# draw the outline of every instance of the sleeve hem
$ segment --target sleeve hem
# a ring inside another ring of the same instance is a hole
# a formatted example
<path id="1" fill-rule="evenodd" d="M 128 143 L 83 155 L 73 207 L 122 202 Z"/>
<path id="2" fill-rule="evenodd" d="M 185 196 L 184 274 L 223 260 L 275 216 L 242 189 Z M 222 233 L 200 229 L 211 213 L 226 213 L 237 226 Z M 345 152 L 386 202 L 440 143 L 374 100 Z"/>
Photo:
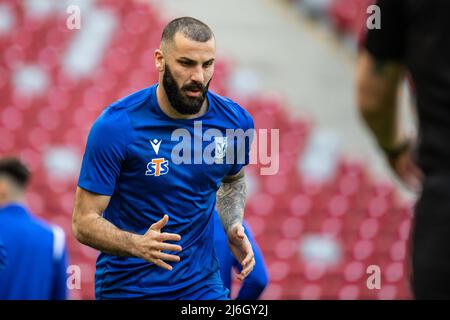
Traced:
<path id="1" fill-rule="evenodd" d="M 89 183 L 84 182 L 84 183 L 79 182 L 78 185 L 78 187 L 90 192 L 102 195 L 111 196 L 112 196 L 114 190 L 115 189 L 107 186 L 97 184 Z"/>

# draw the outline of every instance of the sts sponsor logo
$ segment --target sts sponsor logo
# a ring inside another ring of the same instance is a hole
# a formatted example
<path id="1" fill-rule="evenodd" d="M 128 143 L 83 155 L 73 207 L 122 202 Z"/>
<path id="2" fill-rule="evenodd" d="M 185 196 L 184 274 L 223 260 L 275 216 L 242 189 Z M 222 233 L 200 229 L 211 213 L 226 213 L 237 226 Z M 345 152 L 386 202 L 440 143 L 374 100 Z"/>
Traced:
<path id="1" fill-rule="evenodd" d="M 158 176 L 167 174 L 169 171 L 169 161 L 162 157 L 158 157 L 160 158 L 154 158 L 147 164 L 147 168 L 146 175 L 153 176 Z M 150 142 L 155 153 L 158 154 L 160 145 L 161 145 L 162 140 L 152 139 L 154 140 L 150 140 Z"/>
<path id="2" fill-rule="evenodd" d="M 168 165 L 168 161 L 163 158 L 154 158 L 147 164 L 147 168 L 146 175 L 157 176 L 163 175 L 168 173 L 169 169 Z"/>

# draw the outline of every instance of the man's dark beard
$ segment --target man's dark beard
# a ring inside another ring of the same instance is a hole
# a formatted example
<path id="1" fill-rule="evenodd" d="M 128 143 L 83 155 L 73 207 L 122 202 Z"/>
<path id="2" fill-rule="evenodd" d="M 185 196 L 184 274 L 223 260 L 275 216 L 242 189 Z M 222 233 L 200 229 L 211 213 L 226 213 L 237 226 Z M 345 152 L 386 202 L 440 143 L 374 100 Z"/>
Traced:
<path id="1" fill-rule="evenodd" d="M 185 115 L 192 115 L 197 114 L 200 110 L 205 99 L 209 86 L 211 79 L 205 87 L 201 83 L 193 82 L 184 86 L 180 90 L 177 84 L 167 64 L 166 63 L 163 78 L 163 85 L 169 101 L 172 107 L 179 113 Z M 181 92 L 189 90 L 201 90 L 201 95 L 197 97 L 191 97 Z"/>

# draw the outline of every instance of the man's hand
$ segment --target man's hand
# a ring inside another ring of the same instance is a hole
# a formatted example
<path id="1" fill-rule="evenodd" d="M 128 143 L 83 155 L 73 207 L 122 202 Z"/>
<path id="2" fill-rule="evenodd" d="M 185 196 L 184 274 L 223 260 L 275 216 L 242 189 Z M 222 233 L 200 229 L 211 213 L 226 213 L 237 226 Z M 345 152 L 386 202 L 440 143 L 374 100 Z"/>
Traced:
<path id="1" fill-rule="evenodd" d="M 163 250 L 170 251 L 174 251 L 178 252 L 182 250 L 181 246 L 173 244 L 166 243 L 163 241 L 178 241 L 181 239 L 181 235 L 170 233 L 161 233 L 161 229 L 166 225 L 169 219 L 168 215 L 164 215 L 162 219 L 152 225 L 144 235 L 137 235 L 135 238 L 135 244 L 136 256 L 170 271 L 173 267 L 163 261 L 179 262 L 180 258 L 179 256 L 162 252 Z"/>
<path id="2" fill-rule="evenodd" d="M 254 253 L 250 242 L 247 237 L 244 231 L 242 224 L 235 223 L 230 229 L 227 235 L 229 247 L 236 259 L 241 263 L 242 267 L 242 271 L 237 277 L 239 281 L 243 281 L 247 276 L 253 269 L 255 265 Z"/>
<path id="3" fill-rule="evenodd" d="M 220 187 L 217 193 L 217 201 L 216 205 L 218 210 L 219 217 L 227 235 L 229 247 L 237 261 L 242 265 L 242 272 L 237 276 L 238 280 L 243 281 L 246 276 L 253 270 L 255 263 L 253 250 L 250 242 L 245 234 L 244 229 L 242 225 L 245 202 L 247 192 L 244 169 L 242 169 L 239 173 L 233 176 L 228 176 L 223 179 Z"/>
<path id="4" fill-rule="evenodd" d="M 423 179 L 423 173 L 416 164 L 413 157 L 413 143 L 409 142 L 402 151 L 397 154 L 392 155 L 386 154 L 387 159 L 392 169 L 407 188 L 414 192 L 418 192 L 421 186 Z"/>

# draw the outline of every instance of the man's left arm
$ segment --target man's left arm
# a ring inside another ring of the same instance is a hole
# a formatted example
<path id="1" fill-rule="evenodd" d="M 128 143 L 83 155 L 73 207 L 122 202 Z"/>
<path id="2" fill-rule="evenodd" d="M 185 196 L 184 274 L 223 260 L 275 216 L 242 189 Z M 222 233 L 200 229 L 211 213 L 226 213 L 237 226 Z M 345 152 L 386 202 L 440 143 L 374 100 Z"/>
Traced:
<path id="1" fill-rule="evenodd" d="M 221 222 L 227 236 L 229 247 L 235 257 L 242 266 L 242 270 L 237 279 L 241 281 L 253 270 L 255 263 L 253 250 L 250 242 L 244 231 L 243 222 L 244 209 L 247 192 L 244 169 L 243 168 L 235 175 L 231 176 L 227 176 L 223 179 L 220 187 L 217 193 L 217 199 L 216 204 Z"/>

